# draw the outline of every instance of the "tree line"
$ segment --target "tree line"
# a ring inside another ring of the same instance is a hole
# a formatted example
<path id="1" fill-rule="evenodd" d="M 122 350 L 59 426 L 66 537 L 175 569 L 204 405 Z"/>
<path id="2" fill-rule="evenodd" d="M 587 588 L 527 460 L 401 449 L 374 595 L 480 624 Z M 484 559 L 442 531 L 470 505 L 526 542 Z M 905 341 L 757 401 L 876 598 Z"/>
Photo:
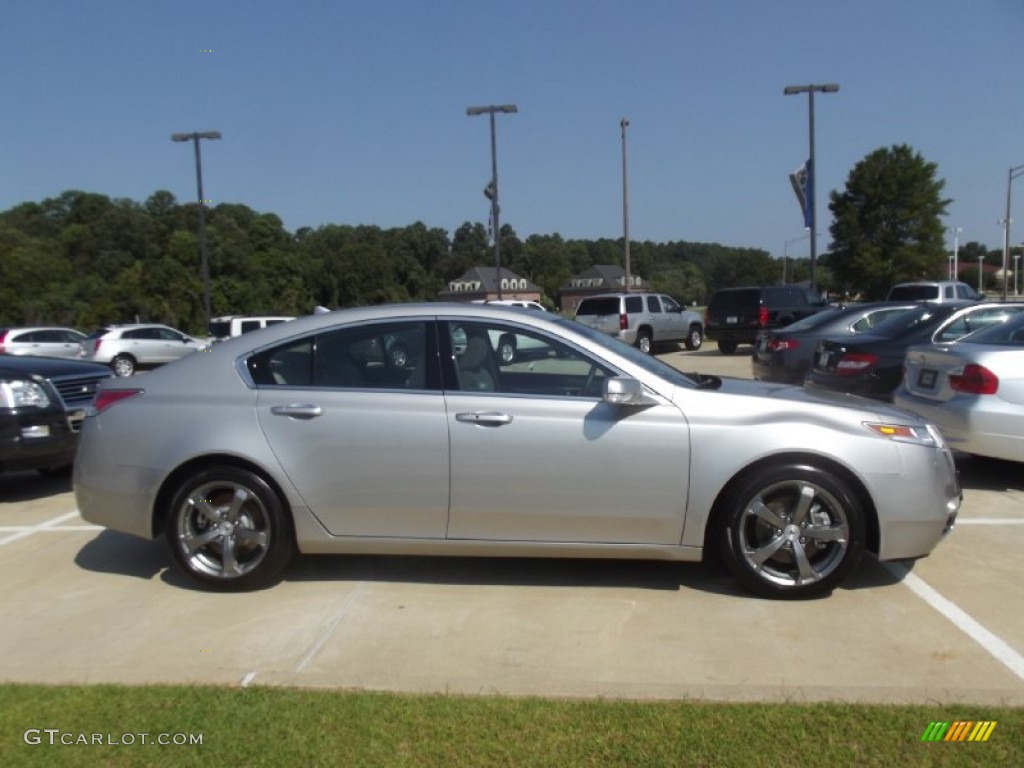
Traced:
<path id="1" fill-rule="evenodd" d="M 191 332 L 202 332 L 204 321 L 196 203 L 180 204 L 170 192 L 161 189 L 142 203 L 84 191 L 67 191 L 54 198 L 20 204 L 0 214 L 0 325 L 58 324 L 87 329 L 109 322 L 160 321 Z M 471 267 L 493 265 L 493 245 L 484 224 L 466 222 L 452 233 L 420 222 L 397 228 L 332 224 L 288 232 L 277 215 L 257 212 L 241 204 L 220 204 L 205 211 L 212 314 L 307 314 L 317 305 L 332 307 L 436 299 L 441 290 Z M 631 268 L 654 287 L 691 303 L 702 304 L 714 287 L 742 282 L 773 283 L 781 280 L 781 264 L 763 250 L 684 242 L 631 242 Z M 503 266 L 541 286 L 547 303 L 556 307 L 560 286 L 594 264 L 622 264 L 622 239 L 574 240 L 551 234 L 521 237 L 507 224 L 501 227 Z"/>
<path id="2" fill-rule="evenodd" d="M 23 203 L 0 213 L 0 325 L 56 324 L 88 329 L 106 322 L 160 321 L 193 333 L 205 333 L 196 203 L 179 203 L 170 192 L 160 189 L 142 203 L 73 189 L 43 201 Z M 224 203 L 205 211 L 213 314 L 307 314 L 317 305 L 335 307 L 435 299 L 446 285 L 472 267 L 493 265 L 493 247 L 485 225 L 466 221 L 452 233 L 420 222 L 396 228 L 331 224 L 289 232 L 275 213 L 258 213 L 244 205 Z M 832 243 L 816 269 L 817 288 L 867 299 L 881 298 L 893 283 L 911 279 L 946 277 L 950 260 L 941 219 L 947 205 L 934 165 L 905 145 L 875 150 L 852 168 L 843 191 L 830 193 Z M 784 265 L 766 250 L 681 241 L 663 243 L 630 241 L 631 269 L 653 288 L 693 305 L 703 305 L 716 288 L 801 281 L 809 279 L 808 259 L 791 259 Z M 545 302 L 556 309 L 561 285 L 595 264 L 622 264 L 623 239 L 565 239 L 557 233 L 520 236 L 506 223 L 500 231 L 503 266 L 542 287 Z M 979 259 L 990 265 L 1001 264 L 1002 253 L 970 241 L 960 248 L 961 278 L 976 281 Z"/>

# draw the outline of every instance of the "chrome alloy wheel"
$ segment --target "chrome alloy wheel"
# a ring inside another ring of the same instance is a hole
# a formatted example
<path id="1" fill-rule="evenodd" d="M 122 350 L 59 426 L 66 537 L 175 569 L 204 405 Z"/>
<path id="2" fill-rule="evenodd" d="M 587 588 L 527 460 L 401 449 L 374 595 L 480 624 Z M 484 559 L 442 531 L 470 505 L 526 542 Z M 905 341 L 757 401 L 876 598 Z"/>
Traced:
<path id="1" fill-rule="evenodd" d="M 745 503 L 735 529 L 739 553 L 749 568 L 763 580 L 782 587 L 806 586 L 826 580 L 845 560 L 850 546 L 850 521 L 845 507 L 836 496 L 817 483 L 805 480 L 789 480 L 770 485 L 759 491 Z"/>
<path id="2" fill-rule="evenodd" d="M 217 579 L 232 580 L 242 577 L 258 568 L 268 553 L 272 526 L 270 515 L 258 493 L 240 482 L 223 480 L 209 482 L 196 486 L 173 511 L 174 519 L 175 546 L 182 563 L 193 573 Z"/>

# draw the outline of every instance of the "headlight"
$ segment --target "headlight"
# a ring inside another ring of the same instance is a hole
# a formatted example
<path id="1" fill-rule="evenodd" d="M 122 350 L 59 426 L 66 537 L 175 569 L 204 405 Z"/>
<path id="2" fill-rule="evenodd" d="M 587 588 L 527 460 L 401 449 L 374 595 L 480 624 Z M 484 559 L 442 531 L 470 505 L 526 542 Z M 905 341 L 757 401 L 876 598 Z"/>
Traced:
<path id="1" fill-rule="evenodd" d="M 929 425 L 925 424 L 910 425 L 906 424 L 863 422 L 864 426 L 878 436 L 896 441 L 928 446 L 939 446 L 943 445 L 941 435 Z"/>
<path id="2" fill-rule="evenodd" d="M 2 380 L 0 384 L 0 406 L 7 408 L 36 407 L 44 408 L 49 406 L 51 402 L 44 388 L 37 383 L 29 380 Z"/>

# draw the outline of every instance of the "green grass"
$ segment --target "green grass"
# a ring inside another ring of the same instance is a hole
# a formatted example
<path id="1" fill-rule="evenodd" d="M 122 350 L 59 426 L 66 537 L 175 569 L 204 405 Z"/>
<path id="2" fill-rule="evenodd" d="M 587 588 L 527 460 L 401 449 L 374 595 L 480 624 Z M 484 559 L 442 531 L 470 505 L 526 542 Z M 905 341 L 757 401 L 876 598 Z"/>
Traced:
<path id="1" fill-rule="evenodd" d="M 899 706 L 832 704 L 740 704 L 677 702 L 594 701 L 394 694 L 262 688 L 75 686 L 32 686 L 0 685 L 0 764 L 8 768 L 21 765 L 262 766 L 746 766 L 1024 766 L 1024 709 L 970 706 Z M 200 746 L 112 745 L 54 745 L 25 743 L 23 735 L 29 729 L 58 728 L 67 740 L 94 733 L 125 741 L 122 734 L 201 733 Z M 998 720 L 990 739 L 983 743 L 923 743 L 920 739 L 929 723 L 936 720 Z"/>

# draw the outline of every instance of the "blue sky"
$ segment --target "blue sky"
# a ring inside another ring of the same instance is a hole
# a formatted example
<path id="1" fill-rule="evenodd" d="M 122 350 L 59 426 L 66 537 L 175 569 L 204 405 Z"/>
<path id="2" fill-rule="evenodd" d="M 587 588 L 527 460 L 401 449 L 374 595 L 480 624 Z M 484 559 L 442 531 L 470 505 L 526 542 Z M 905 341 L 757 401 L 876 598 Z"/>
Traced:
<path id="1" fill-rule="evenodd" d="M 839 83 L 841 91 L 815 97 L 819 230 L 828 231 L 827 192 L 842 188 L 853 165 L 875 149 L 906 143 L 937 166 L 951 202 L 946 225 L 963 227 L 961 239 L 1001 247 L 1008 168 L 1024 163 L 1024 4 L 1015 0 L 369 0 L 247 2 L 127 0 L 6 0 L 0 35 L 0 69 L 5 97 L 0 112 L 0 210 L 75 188 L 140 201 L 165 188 L 185 203 L 197 197 L 191 145 L 170 142 L 172 132 L 220 130 L 224 139 L 202 144 L 205 197 L 280 215 L 289 231 L 332 223 L 401 227 L 417 221 L 453 232 L 463 221 L 487 221 L 490 148 L 487 117 L 466 117 L 466 106 L 515 103 L 519 113 L 498 116 L 497 137 L 502 219 L 520 235 L 560 233 L 565 238 L 618 238 L 622 235 L 621 117 L 627 118 L 630 233 L 634 240 L 715 242 L 805 255 L 801 214 L 787 178 L 809 151 L 807 96 L 782 96 L 786 84 Z M 1024 242 L 1024 182 L 1015 183 L 1013 243 Z"/>

